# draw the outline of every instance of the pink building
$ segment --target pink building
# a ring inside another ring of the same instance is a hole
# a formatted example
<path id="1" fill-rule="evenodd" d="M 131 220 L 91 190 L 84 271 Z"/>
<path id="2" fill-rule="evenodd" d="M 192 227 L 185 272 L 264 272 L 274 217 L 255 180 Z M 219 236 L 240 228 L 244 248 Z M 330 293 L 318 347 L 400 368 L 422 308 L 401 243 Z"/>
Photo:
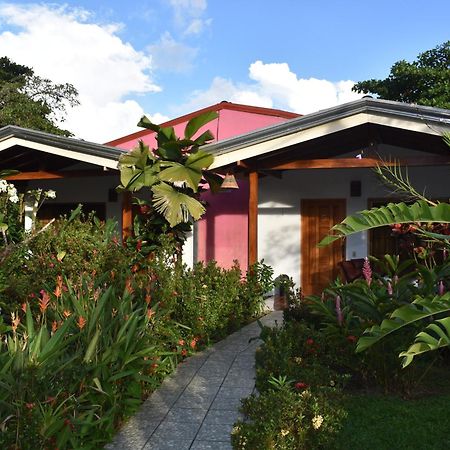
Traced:
<path id="1" fill-rule="evenodd" d="M 227 268 L 232 266 L 234 260 L 238 260 L 242 268 L 246 268 L 248 264 L 248 204 L 249 192 L 247 179 L 238 177 L 239 190 L 216 194 L 206 193 L 203 198 L 208 204 L 206 215 L 196 225 L 196 238 L 193 243 L 193 252 L 197 261 L 205 261 L 216 260 L 220 266 Z M 194 117 L 209 111 L 217 111 L 218 117 L 199 130 L 199 134 L 209 129 L 215 136 L 214 142 L 221 141 L 294 118 L 299 117 L 297 114 L 280 110 L 236 104 L 225 101 L 180 117 L 162 124 L 162 126 L 173 126 L 177 135 L 183 135 L 187 122 Z M 106 145 L 112 146 L 127 150 L 134 148 L 140 140 L 151 147 L 156 147 L 155 133 L 148 130 L 142 130 L 106 143 Z"/>

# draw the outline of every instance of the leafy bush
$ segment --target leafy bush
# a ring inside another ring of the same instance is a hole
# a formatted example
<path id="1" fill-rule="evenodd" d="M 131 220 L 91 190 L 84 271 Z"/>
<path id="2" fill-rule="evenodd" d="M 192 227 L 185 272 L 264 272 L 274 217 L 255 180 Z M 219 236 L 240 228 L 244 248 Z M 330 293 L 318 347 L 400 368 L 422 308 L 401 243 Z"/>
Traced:
<path id="1" fill-rule="evenodd" d="M 233 428 L 232 437 L 233 449 L 257 449 L 262 450 L 277 449 L 281 450 L 304 449 L 319 449 L 324 448 L 330 444 L 341 427 L 345 413 L 333 397 L 335 393 L 325 395 L 319 392 L 314 393 L 309 390 L 296 391 L 289 386 L 285 386 L 278 390 L 270 390 L 258 396 L 253 395 L 244 400 L 242 410 L 248 420 L 244 422 L 237 422 Z"/>
<path id="2" fill-rule="evenodd" d="M 0 307 L 8 313 L 19 308 L 21 304 L 35 297 L 43 287 L 53 291 L 58 274 L 64 276 L 71 280 L 77 280 L 81 275 L 90 274 L 102 274 L 113 271 L 120 273 L 122 267 L 128 265 L 129 258 L 119 242 L 116 225 L 114 221 L 101 222 L 94 217 L 85 218 L 78 216 L 72 220 L 62 219 L 57 221 L 25 245 L 20 246 L 1 266 L 0 272 L 4 281 L 0 287 Z"/>

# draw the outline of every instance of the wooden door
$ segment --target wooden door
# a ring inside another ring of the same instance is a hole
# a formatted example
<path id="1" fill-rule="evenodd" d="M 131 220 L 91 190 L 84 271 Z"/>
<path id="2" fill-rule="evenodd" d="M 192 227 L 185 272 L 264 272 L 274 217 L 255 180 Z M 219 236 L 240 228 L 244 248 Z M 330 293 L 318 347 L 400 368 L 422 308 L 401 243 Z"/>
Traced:
<path id="1" fill-rule="evenodd" d="M 343 240 L 339 240 L 331 245 L 319 249 L 317 245 L 325 235 L 327 235 L 332 226 L 340 222 L 345 218 L 346 210 L 346 203 L 345 199 L 306 199 L 301 201 L 301 274 L 302 290 L 305 295 L 320 294 L 323 290 L 332 280 L 336 278 L 339 272 L 337 263 L 345 259 L 345 244 Z"/>

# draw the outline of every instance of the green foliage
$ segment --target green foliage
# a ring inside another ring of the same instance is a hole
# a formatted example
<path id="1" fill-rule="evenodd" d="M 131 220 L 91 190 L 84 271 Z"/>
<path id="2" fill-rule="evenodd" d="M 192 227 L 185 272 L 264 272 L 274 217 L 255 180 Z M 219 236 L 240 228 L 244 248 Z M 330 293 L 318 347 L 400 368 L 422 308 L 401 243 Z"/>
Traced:
<path id="1" fill-rule="evenodd" d="M 81 274 L 106 273 L 115 270 L 122 265 L 125 257 L 125 252 L 120 244 L 115 223 L 111 221 L 103 223 L 91 216 L 86 218 L 79 216 L 71 221 L 62 219 L 55 222 L 43 232 L 37 235 L 25 245 L 21 246 L 7 258 L 0 268 L 0 273 L 6 281 L 0 287 L 0 307 L 8 312 L 13 311 L 26 301 L 36 296 L 43 287 L 54 290 L 57 275 L 61 275 L 76 281 Z"/>
<path id="2" fill-rule="evenodd" d="M 449 68 L 450 62 L 450 40 L 432 49 L 418 55 L 417 60 L 411 63 L 404 60 L 399 61 L 392 66 L 389 76 L 383 80 L 372 79 L 356 83 L 352 90 L 361 93 L 373 93 L 384 99 L 450 109 L 450 72 Z"/>
<path id="3" fill-rule="evenodd" d="M 33 70 L 25 66 L 16 64 L 3 56 L 0 60 L 0 127 L 8 125 L 15 125 L 70 137 L 70 132 L 59 127 L 58 122 L 64 122 L 67 106 L 75 106 L 79 104 L 76 89 L 70 84 L 54 84 L 50 80 L 41 78 L 35 75 Z"/>
<path id="4" fill-rule="evenodd" d="M 446 203 L 440 203 L 434 206 L 423 200 L 419 200 L 410 206 L 402 202 L 398 203 L 390 203 L 385 206 L 362 211 L 346 218 L 339 224 L 336 225 L 330 230 L 334 233 L 325 237 L 319 244 L 319 246 L 326 246 L 337 240 L 359 232 L 366 231 L 375 228 L 385 226 L 392 226 L 396 224 L 424 222 L 450 223 L 450 204 Z"/>
<path id="5" fill-rule="evenodd" d="M 186 126 L 184 139 L 177 138 L 172 127 L 164 128 L 150 122 L 146 117 L 142 118 L 138 125 L 156 132 L 156 139 L 159 147 L 152 150 L 141 141 L 138 146 L 129 153 L 120 157 L 119 164 L 121 175 L 121 184 L 118 189 L 136 192 L 147 187 L 151 198 L 149 207 L 154 210 L 151 215 L 158 224 L 163 218 L 172 229 L 180 224 L 198 220 L 206 210 L 200 201 L 199 194 L 202 184 L 209 182 L 214 190 L 221 182 L 221 178 L 206 169 L 213 163 L 214 156 L 198 149 L 214 137 L 208 130 L 195 139 L 193 137 L 201 127 L 217 117 L 217 113 L 208 112 L 190 120 Z"/>
<path id="6" fill-rule="evenodd" d="M 403 366 L 405 367 L 410 364 L 415 356 L 433 350 L 450 345 L 450 326 L 449 317 L 445 317 L 439 320 L 434 318 L 450 314 L 450 292 L 443 295 L 438 295 L 432 298 L 419 296 L 411 303 L 398 308 L 390 314 L 389 318 L 383 320 L 380 325 L 376 325 L 366 330 L 365 335 L 360 338 L 358 342 L 357 351 L 360 352 L 373 345 L 385 337 L 401 329 L 425 320 L 434 319 L 433 323 L 427 326 L 425 330 L 418 333 L 415 339 L 415 343 L 399 355 L 403 358 Z"/>
<path id="7" fill-rule="evenodd" d="M 242 411 L 248 419 L 244 422 L 236 422 L 232 432 L 232 444 L 234 449 L 257 449 L 261 450 L 278 449 L 282 450 L 301 449 L 321 449 L 330 444 L 341 427 L 346 414 L 338 405 L 334 396 L 321 393 L 311 393 L 310 391 L 296 392 L 291 388 L 285 386 L 280 389 L 268 391 L 257 397 L 253 395 L 243 401 Z"/>
<path id="8" fill-rule="evenodd" d="M 220 269 L 213 263 L 196 265 L 191 271 L 182 265 L 174 251 L 176 243 L 167 235 L 161 235 L 157 247 L 150 253 L 118 245 L 114 223 L 102 224 L 92 216 L 83 222 L 78 214 L 72 214 L 71 219 L 60 220 L 29 243 L 29 247 L 12 255 L 3 269 L 3 301 L 11 314 L 0 318 L 0 441 L 5 448 L 35 449 L 40 448 L 101 448 L 113 435 L 126 418 L 133 414 L 141 402 L 182 359 L 214 340 L 219 339 L 259 314 L 262 303 L 262 291 L 270 285 L 270 269 L 258 264 L 246 278 L 237 266 L 229 270 Z"/>

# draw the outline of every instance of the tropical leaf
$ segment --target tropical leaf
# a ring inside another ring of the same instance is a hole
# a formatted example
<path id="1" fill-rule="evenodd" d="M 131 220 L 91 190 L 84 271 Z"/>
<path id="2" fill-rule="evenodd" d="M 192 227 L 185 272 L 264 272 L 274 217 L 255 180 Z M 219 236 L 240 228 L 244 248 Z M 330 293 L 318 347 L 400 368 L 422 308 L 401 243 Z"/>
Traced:
<path id="1" fill-rule="evenodd" d="M 427 222 L 450 223 L 450 204 L 446 203 L 440 203 L 434 206 L 427 203 L 426 201 L 420 200 L 411 205 L 404 203 L 389 203 L 388 205 L 359 212 L 355 215 L 349 216 L 331 229 L 332 234 L 325 237 L 318 245 L 320 247 L 326 246 L 339 239 L 360 232 L 383 226 L 391 226 L 398 223 Z"/>
<path id="2" fill-rule="evenodd" d="M 202 176 L 202 169 L 209 167 L 215 158 L 210 154 L 199 150 L 197 153 L 189 155 L 189 156 L 184 164 L 173 162 L 164 163 L 169 167 L 161 171 L 159 175 L 160 180 L 172 182 L 183 182 L 195 192 L 197 192 L 199 183 L 200 183 Z"/>
<path id="3" fill-rule="evenodd" d="M 144 141 L 139 141 L 138 146 L 133 149 L 129 152 L 120 156 L 119 159 L 119 170 L 123 167 L 136 167 L 142 169 L 146 167 L 148 159 L 154 160 L 154 157 L 151 153 L 149 147 L 142 142 Z"/>
<path id="4" fill-rule="evenodd" d="M 185 139 L 191 139 L 198 130 L 203 126 L 218 117 L 218 113 L 214 111 L 210 111 L 195 117 L 188 122 L 185 129 Z"/>
<path id="5" fill-rule="evenodd" d="M 140 190 L 144 186 L 150 187 L 158 181 L 159 163 L 154 163 L 156 164 L 146 166 L 142 169 L 135 167 L 122 167 L 120 174 L 120 180 L 123 187 L 127 190 L 136 191 Z"/>
<path id="6" fill-rule="evenodd" d="M 405 352 L 400 353 L 399 357 L 403 358 L 402 364 L 403 368 L 407 366 L 412 362 L 414 357 L 429 351 L 434 351 L 441 348 L 450 346 L 450 317 L 445 317 L 445 318 L 437 320 L 433 323 L 427 326 L 422 332 L 418 333 L 415 339 L 415 343 L 408 348 Z"/>
<path id="7" fill-rule="evenodd" d="M 169 223 L 171 227 L 173 227 L 180 223 L 188 221 L 191 216 L 196 221 L 202 216 L 205 211 L 205 209 L 201 203 L 194 198 L 178 191 L 166 183 L 163 182 L 152 187 L 153 195 L 153 204 L 157 212 L 163 215 Z"/>
<path id="8" fill-rule="evenodd" d="M 365 350 L 387 336 L 407 326 L 410 326 L 420 321 L 431 318 L 436 315 L 450 314 L 450 291 L 441 296 L 436 296 L 432 298 L 426 297 L 418 297 L 410 304 L 405 305 L 398 308 L 390 315 L 390 318 L 383 320 L 381 324 L 373 326 L 365 331 L 365 335 L 360 338 L 357 345 L 356 352 L 360 352 Z"/>
<path id="9" fill-rule="evenodd" d="M 152 131 L 159 132 L 159 131 L 161 128 L 160 126 L 153 123 L 144 115 L 145 116 L 142 116 L 137 125 L 139 127 L 140 127 L 152 130 Z"/>

